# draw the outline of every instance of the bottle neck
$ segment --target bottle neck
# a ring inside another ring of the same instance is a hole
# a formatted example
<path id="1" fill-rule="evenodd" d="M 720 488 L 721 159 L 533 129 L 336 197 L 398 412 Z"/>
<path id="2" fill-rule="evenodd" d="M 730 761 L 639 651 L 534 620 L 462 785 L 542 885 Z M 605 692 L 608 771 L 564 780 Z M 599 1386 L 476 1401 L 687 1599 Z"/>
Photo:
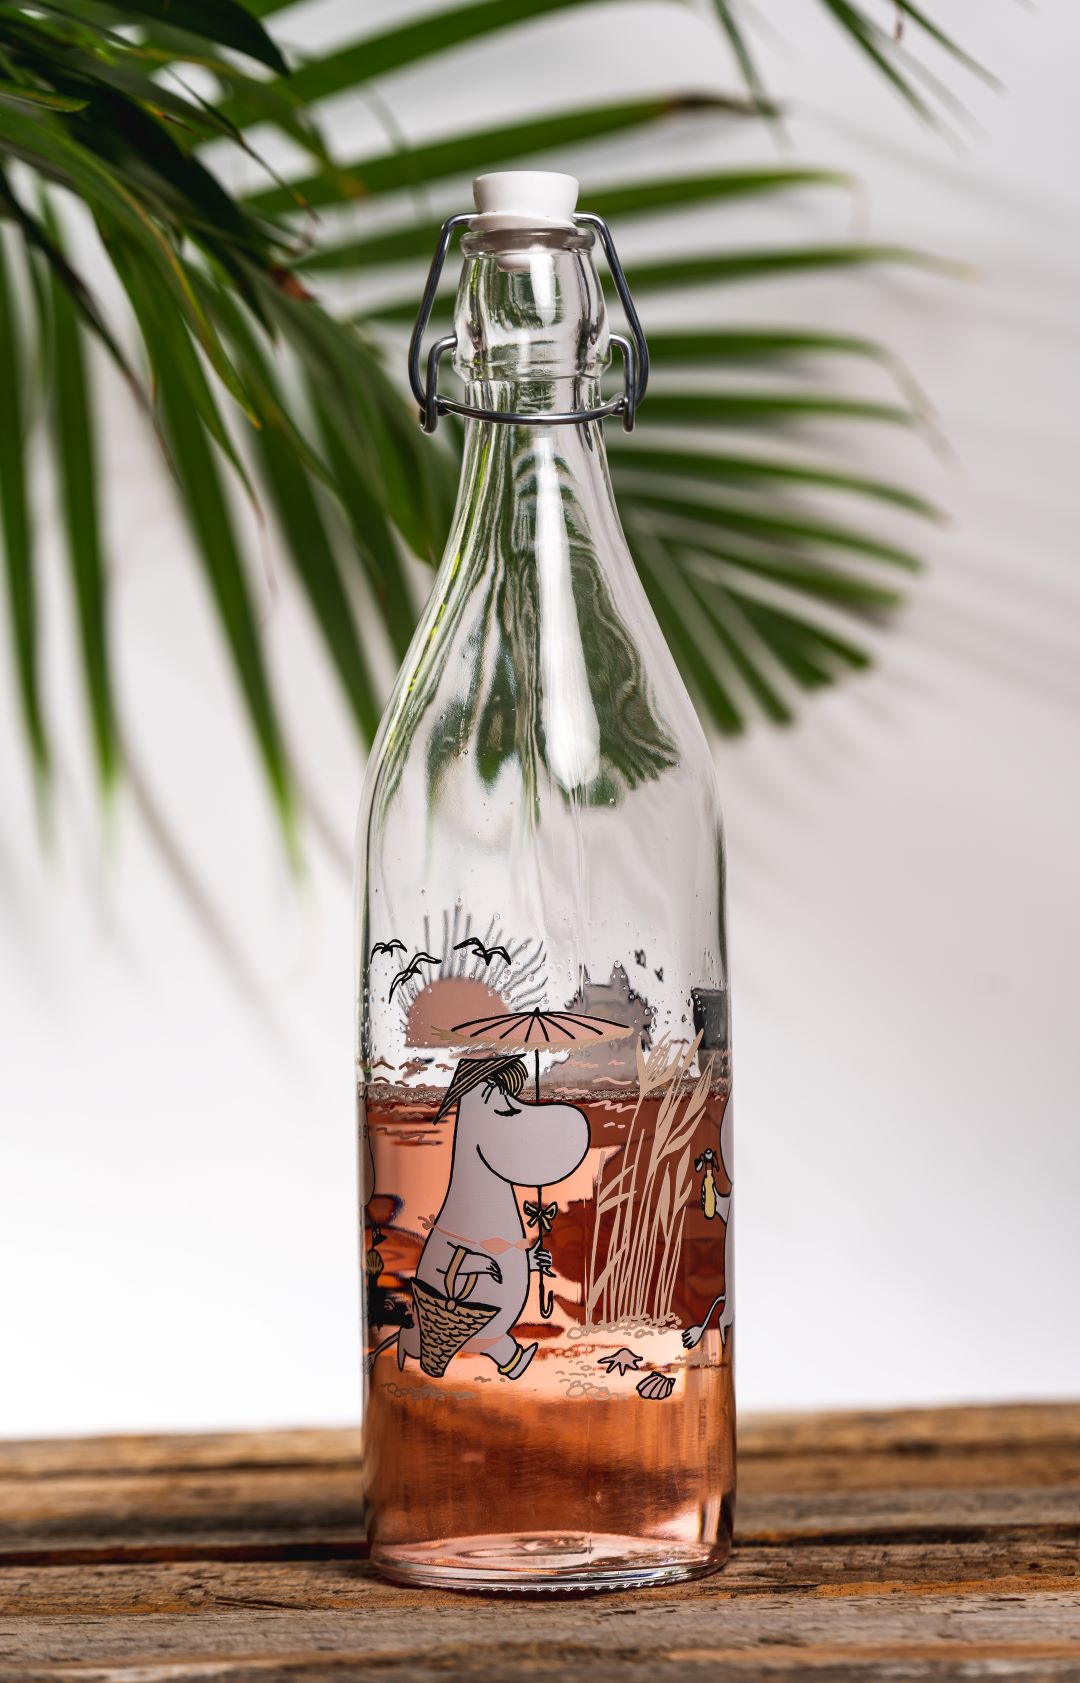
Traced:
<path id="1" fill-rule="evenodd" d="M 618 519 L 608 473 L 601 421 L 544 425 L 544 415 L 598 407 L 609 342 L 603 297 L 591 254 L 592 236 L 572 231 L 469 239 L 457 305 L 455 366 L 475 407 L 536 417 L 525 424 L 469 419 L 454 524 L 421 639 L 422 653 L 409 689 L 423 694 L 452 649 L 466 650 L 475 675 L 458 709 L 445 717 L 448 732 L 475 732 L 477 763 L 492 784 L 509 761 L 517 765 L 531 811 L 543 782 L 582 802 L 614 801 L 618 790 L 658 776 L 675 763 L 676 751 L 663 711 L 654 705 L 647 674 L 671 665 L 636 572 Z"/>
<path id="2" fill-rule="evenodd" d="M 514 377 L 469 379 L 465 385 L 465 400 L 470 406 L 490 412 L 535 417 L 535 425 L 544 427 L 544 416 L 559 414 L 583 414 L 598 407 L 602 403 L 601 384 L 598 375 L 535 372 L 525 369 Z M 557 429 L 548 426 L 544 429 L 549 432 Z M 572 431 L 573 427 L 564 425 L 566 431 Z"/>
<path id="3" fill-rule="evenodd" d="M 593 234 L 568 227 L 540 231 L 506 230 L 466 237 L 462 245 L 465 258 L 455 313 L 455 367 L 466 388 L 466 402 L 489 411 L 530 415 L 565 414 L 596 407 L 600 401 L 600 377 L 609 358 L 609 336 L 603 296 L 592 254 Z"/>

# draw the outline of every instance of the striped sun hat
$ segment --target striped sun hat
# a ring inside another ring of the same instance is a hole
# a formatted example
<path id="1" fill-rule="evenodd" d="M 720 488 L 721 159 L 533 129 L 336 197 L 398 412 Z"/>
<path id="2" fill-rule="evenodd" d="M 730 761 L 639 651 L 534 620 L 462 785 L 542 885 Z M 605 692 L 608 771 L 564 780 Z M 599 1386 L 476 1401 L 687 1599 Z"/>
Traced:
<path id="1" fill-rule="evenodd" d="M 520 1056 L 496 1055 L 477 1059 L 465 1059 L 459 1062 L 434 1119 L 437 1123 L 452 1110 L 462 1096 L 480 1084 L 494 1083 L 508 1096 L 516 1097 L 522 1091 L 527 1079 L 527 1066 Z"/>

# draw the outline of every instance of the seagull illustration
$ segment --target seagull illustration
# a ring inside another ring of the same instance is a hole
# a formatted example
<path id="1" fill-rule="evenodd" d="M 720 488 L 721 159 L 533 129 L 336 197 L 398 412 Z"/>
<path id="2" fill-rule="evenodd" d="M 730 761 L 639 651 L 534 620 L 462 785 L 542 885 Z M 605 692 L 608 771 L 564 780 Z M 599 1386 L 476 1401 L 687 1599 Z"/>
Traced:
<path id="1" fill-rule="evenodd" d="M 379 954 L 398 951 L 404 953 L 406 949 L 405 944 L 395 939 L 389 941 L 377 942 L 372 948 L 369 957 L 369 961 Z"/>
<path id="2" fill-rule="evenodd" d="M 599 1358 L 598 1365 L 605 1366 L 610 1375 L 617 1369 L 622 1376 L 629 1370 L 635 1370 L 641 1367 L 643 1357 L 623 1346 L 613 1354 Z"/>
<path id="3" fill-rule="evenodd" d="M 495 945 L 489 948 L 476 936 L 472 936 L 454 945 L 454 950 L 473 949 L 488 965 L 494 957 L 501 957 L 506 964 L 511 962 L 510 954 L 504 945 Z"/>
<path id="4" fill-rule="evenodd" d="M 418 952 L 413 956 L 408 965 L 395 976 L 392 982 L 387 997 L 388 1003 L 397 987 L 420 974 L 420 965 L 425 964 L 439 964 L 439 959 L 425 952 Z"/>

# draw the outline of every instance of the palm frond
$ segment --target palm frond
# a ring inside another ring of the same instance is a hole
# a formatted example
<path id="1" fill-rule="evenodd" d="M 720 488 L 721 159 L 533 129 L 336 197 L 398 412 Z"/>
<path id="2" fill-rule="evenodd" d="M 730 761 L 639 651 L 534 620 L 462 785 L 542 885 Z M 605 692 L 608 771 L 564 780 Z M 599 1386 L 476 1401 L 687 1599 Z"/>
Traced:
<path id="1" fill-rule="evenodd" d="M 23 722 L 38 779 L 44 783 L 49 773 L 50 753 L 41 694 L 37 589 L 33 559 L 32 530 L 26 459 L 27 425 L 24 386 L 26 374 L 22 349 L 26 339 L 7 242 L 0 236 L 0 412 L 5 418 L 0 430 L 0 520 L 2 524 L 9 616 Z"/>
<path id="2" fill-rule="evenodd" d="M 97 438 L 88 386 L 85 334 L 69 294 L 54 267 L 50 275 L 51 340 L 53 348 L 52 386 L 55 447 L 67 551 L 77 612 L 84 682 L 88 700 L 98 774 L 106 796 L 115 786 L 119 765 L 119 742 L 109 654 L 106 573 L 99 508 Z M 45 223 L 56 246 L 61 244 L 55 219 L 47 207 Z"/>
<path id="3" fill-rule="evenodd" d="M 287 88 L 279 89 L 294 103 L 309 107 L 333 95 L 350 92 L 392 72 L 545 16 L 587 6 L 603 4 L 605 0 L 473 0 L 467 4 L 450 4 L 377 34 L 364 35 L 309 60 L 293 72 Z M 224 105 L 225 114 L 241 128 L 258 117 L 244 90 Z"/>
<path id="4" fill-rule="evenodd" d="M 949 88 L 906 48 L 904 25 L 909 21 L 968 72 L 993 87 L 1001 86 L 996 77 L 969 53 L 924 10 L 909 0 L 889 0 L 895 9 L 896 25 L 890 34 L 858 0 L 818 0 L 848 40 L 921 120 L 934 127 L 940 126 L 942 109 L 963 116 L 963 107 Z M 768 103 L 767 86 L 752 48 L 744 14 L 749 10 L 744 0 L 712 0 L 715 11 L 749 93 L 764 108 Z M 929 92 L 920 92 L 920 81 Z"/>
<path id="5" fill-rule="evenodd" d="M 296 0 L 50 0 L 26 4 L 0 6 L 0 273 L 0 487 L 5 573 L 21 714 L 31 760 L 43 780 L 52 764 L 40 672 L 34 533 L 27 470 L 42 372 L 26 349 L 23 269 L 36 287 L 37 339 L 52 335 L 50 437 L 62 497 L 95 755 L 106 787 L 120 768 L 93 420 L 94 342 L 105 347 L 159 431 L 277 809 L 293 846 L 297 799 L 230 486 L 273 521 L 361 737 L 370 740 L 381 707 L 374 643 L 402 654 L 419 608 L 414 559 L 435 562 L 449 525 L 456 473 L 452 437 L 425 439 L 386 348 L 401 360 L 395 328 L 410 321 L 435 225 L 426 197 L 479 170 L 536 162 L 622 136 L 660 135 L 671 125 L 743 124 L 772 113 L 739 0 L 714 0 L 718 21 L 739 63 L 748 93 L 702 91 L 690 68 L 685 86 L 647 97 L 472 124 L 423 143 L 340 160 L 323 133 L 322 104 L 385 76 L 561 13 L 568 31 L 589 0 L 469 0 L 347 39 L 307 58 L 282 52 Z M 772 163 L 608 182 L 586 168 L 581 201 L 614 219 L 619 237 L 662 215 L 674 230 L 666 255 L 631 264 L 633 289 L 657 302 L 679 299 L 679 327 L 652 335 L 656 376 L 636 439 L 609 438 L 612 469 L 629 538 L 653 605 L 707 718 L 722 731 L 794 717 L 800 691 L 816 691 L 869 663 L 864 627 L 890 613 L 918 562 L 917 544 L 876 521 L 938 521 L 941 513 L 912 489 L 853 466 L 838 449 L 833 421 L 927 433 L 930 408 L 915 381 L 884 346 L 858 335 L 768 323 L 721 327 L 694 300 L 699 291 L 830 273 L 855 278 L 886 266 L 952 276 L 956 265 L 892 243 L 799 241 L 744 247 L 726 235 L 730 207 L 852 189 L 846 173 L 814 164 Z M 919 114 L 936 121 L 943 103 L 927 69 L 855 0 L 819 0 L 858 49 Z M 73 197 L 85 207 L 131 307 L 131 320 L 114 319 L 85 281 L 81 247 L 61 238 L 35 184 L 58 205 Z M 209 162 L 223 148 L 257 157 L 254 134 L 271 124 L 302 148 L 300 174 L 235 195 Z M 922 7 L 896 0 L 912 30 L 969 72 L 985 73 Z M 378 285 L 382 300 L 334 314 L 312 292 L 325 276 Z M 690 207 L 712 211 L 714 233 L 705 249 L 684 250 L 674 217 Z M 885 395 L 833 382 L 835 364 L 887 382 Z M 412 206 L 394 219 L 365 209 L 395 193 Z M 374 610 L 367 624 L 355 608 L 355 590 Z"/>
<path id="6" fill-rule="evenodd" d="M 660 97 L 563 110 L 553 114 L 461 133 L 444 134 L 434 141 L 355 159 L 345 164 L 331 163 L 288 184 L 264 188 L 246 196 L 248 210 L 273 217 L 300 209 L 311 211 L 346 206 L 402 190 L 431 188 L 439 183 L 540 156 L 548 151 L 660 126 L 690 114 L 746 114 L 746 102 L 712 93 L 676 90 Z"/>

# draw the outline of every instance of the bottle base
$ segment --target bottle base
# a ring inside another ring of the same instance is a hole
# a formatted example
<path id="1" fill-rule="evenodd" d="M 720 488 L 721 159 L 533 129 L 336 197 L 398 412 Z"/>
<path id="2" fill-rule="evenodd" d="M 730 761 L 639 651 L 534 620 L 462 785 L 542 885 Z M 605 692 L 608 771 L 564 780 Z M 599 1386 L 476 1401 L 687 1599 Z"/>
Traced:
<path id="1" fill-rule="evenodd" d="M 600 1593 L 679 1582 L 718 1570 L 727 1560 L 731 1545 L 726 1541 L 713 1546 L 609 1535 L 577 1535 L 552 1532 L 465 1537 L 428 1543 L 373 1545 L 371 1563 L 381 1575 L 396 1583 L 468 1592 L 528 1595 Z"/>

